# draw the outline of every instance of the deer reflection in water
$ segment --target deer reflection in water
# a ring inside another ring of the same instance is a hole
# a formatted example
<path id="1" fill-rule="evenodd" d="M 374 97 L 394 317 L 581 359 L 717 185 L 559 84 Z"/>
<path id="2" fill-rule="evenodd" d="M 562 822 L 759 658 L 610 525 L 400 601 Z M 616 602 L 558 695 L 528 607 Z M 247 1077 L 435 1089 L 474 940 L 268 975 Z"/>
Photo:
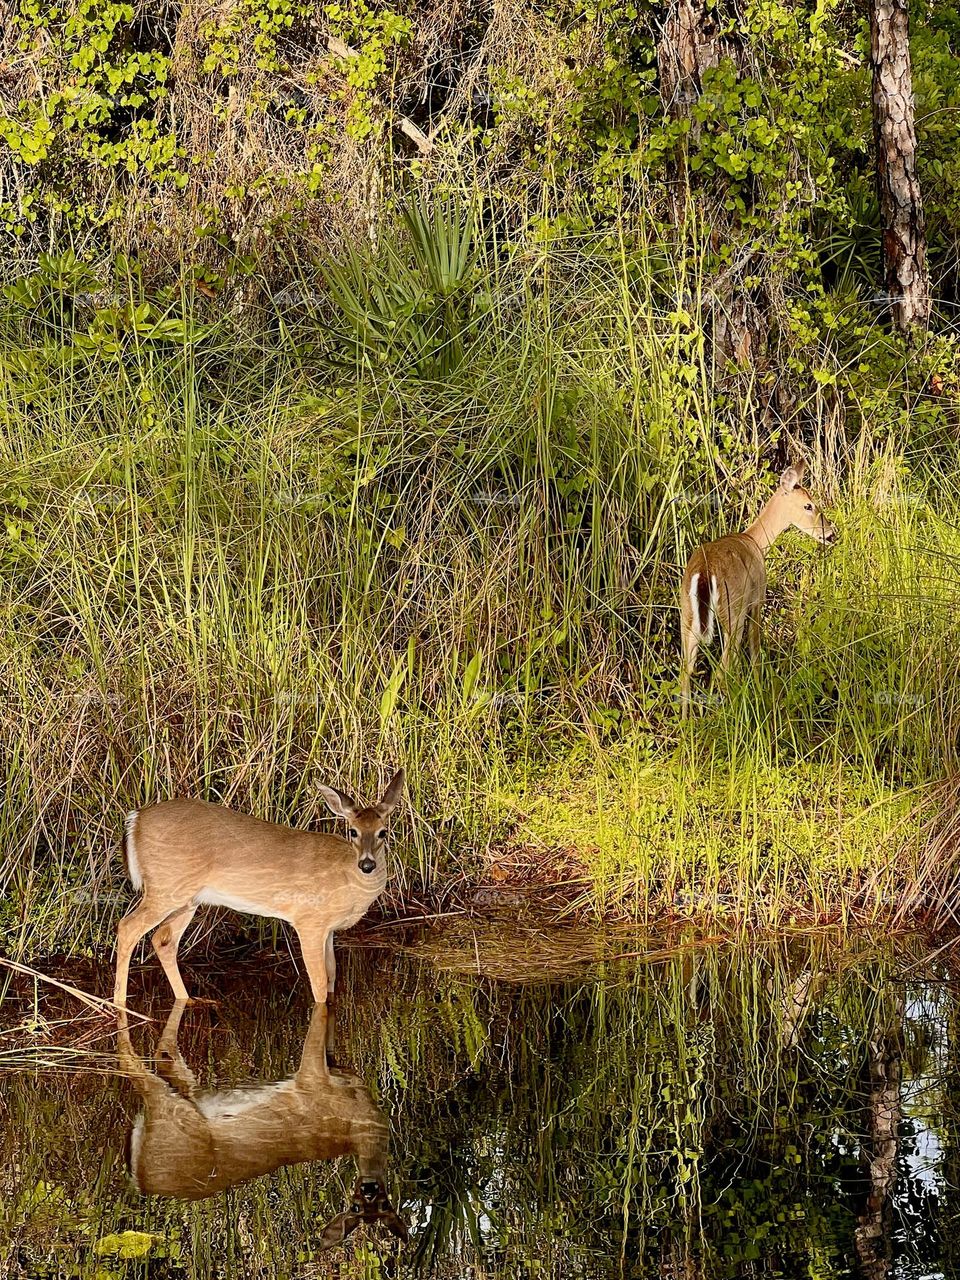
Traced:
<path id="1" fill-rule="evenodd" d="M 178 1032 L 186 1002 L 175 1003 L 159 1041 L 153 1070 L 134 1050 L 125 1013 L 119 1017 L 118 1054 L 122 1071 L 131 1078 L 144 1106 L 130 1132 L 129 1161 L 133 1179 L 141 1193 L 190 1200 L 205 1198 L 283 1166 L 350 1155 L 355 1158 L 358 1174 L 349 1208 L 329 1221 L 319 1242 L 323 1249 L 340 1243 L 361 1224 L 381 1225 L 405 1242 L 409 1236 L 406 1224 L 391 1206 L 386 1189 L 389 1131 L 387 1119 L 358 1077 L 331 1066 L 333 1016 L 323 1004 L 315 1006 L 296 1074 L 286 1081 L 217 1091 L 202 1089 L 178 1049 Z"/>

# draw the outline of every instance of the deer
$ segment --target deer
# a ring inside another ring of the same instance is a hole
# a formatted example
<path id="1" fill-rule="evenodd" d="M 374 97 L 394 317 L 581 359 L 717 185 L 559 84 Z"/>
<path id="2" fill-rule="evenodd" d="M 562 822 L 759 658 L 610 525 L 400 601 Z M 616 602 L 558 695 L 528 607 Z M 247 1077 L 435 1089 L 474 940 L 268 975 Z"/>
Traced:
<path id="1" fill-rule="evenodd" d="M 334 1016 L 325 1004 L 315 1004 L 295 1074 L 285 1081 L 215 1091 L 202 1089 L 177 1046 L 185 1001 L 175 1002 L 158 1042 L 153 1071 L 134 1050 L 124 1010 L 118 1017 L 118 1057 L 122 1073 L 132 1081 L 143 1105 L 129 1132 L 128 1161 L 131 1178 L 141 1194 L 196 1201 L 288 1165 L 352 1155 L 358 1171 L 348 1208 L 328 1221 L 319 1240 L 321 1250 L 344 1241 L 361 1223 L 382 1226 L 405 1243 L 409 1229 L 389 1200 L 386 1183 L 389 1145 L 389 1122 L 359 1077 L 332 1066 Z"/>
<path id="2" fill-rule="evenodd" d="M 755 661 L 759 653 L 760 617 L 766 594 L 765 554 L 776 539 L 791 526 L 826 545 L 836 537 L 835 527 L 823 516 L 803 482 L 805 467 L 802 461 L 786 467 L 773 496 L 767 501 L 755 521 L 742 532 L 731 534 L 697 548 L 689 559 L 682 580 L 680 603 L 682 665 L 681 670 L 681 717 L 686 720 L 690 709 L 692 680 L 700 647 L 712 643 L 717 622 L 723 634 L 720 670 L 721 683 L 726 679 L 734 653 L 741 647 L 745 629 L 750 660 Z"/>
<path id="3" fill-rule="evenodd" d="M 366 807 L 333 786 L 318 787 L 330 812 L 347 822 L 347 839 L 330 833 L 315 833 L 281 826 L 209 802 L 178 798 L 133 811 L 126 819 L 126 862 L 131 883 L 143 893 L 136 907 L 118 922 L 114 1006 L 125 1008 L 131 955 L 144 934 L 152 931 L 152 944 L 177 1000 L 190 1000 L 177 961 L 179 942 L 200 905 L 221 906 L 290 923 L 298 935 L 314 1001 L 333 1000 L 336 977 L 334 932 L 354 925 L 386 888 L 387 879 L 387 821 L 399 802 L 404 783 L 403 769 L 395 774 L 378 803 Z"/>

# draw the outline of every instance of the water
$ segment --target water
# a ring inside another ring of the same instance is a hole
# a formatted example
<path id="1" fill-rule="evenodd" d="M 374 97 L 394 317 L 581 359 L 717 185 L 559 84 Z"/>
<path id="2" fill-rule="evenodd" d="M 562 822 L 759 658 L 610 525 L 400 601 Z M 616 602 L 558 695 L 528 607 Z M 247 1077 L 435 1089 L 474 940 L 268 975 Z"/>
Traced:
<path id="1" fill-rule="evenodd" d="M 946 954 L 930 959 L 918 944 L 820 938 L 747 947 L 687 946 L 679 950 L 589 935 L 477 937 L 468 932 L 424 939 L 413 955 L 368 948 L 343 949 L 335 1017 L 311 1010 L 305 981 L 281 955 L 216 974 L 186 956 L 191 987 L 218 1000 L 173 1011 L 156 966 L 137 966 L 131 986 L 133 1006 L 156 1017 L 118 1037 L 108 1021 L 83 1013 L 65 992 L 21 982 L 0 1004 L 2 1199 L 0 1206 L 0 1274 L 12 1277 L 366 1277 L 385 1276 L 569 1278 L 952 1277 L 960 1274 L 960 1078 L 956 1030 L 958 1005 Z M 107 973 L 73 974 L 78 983 L 108 989 Z"/>

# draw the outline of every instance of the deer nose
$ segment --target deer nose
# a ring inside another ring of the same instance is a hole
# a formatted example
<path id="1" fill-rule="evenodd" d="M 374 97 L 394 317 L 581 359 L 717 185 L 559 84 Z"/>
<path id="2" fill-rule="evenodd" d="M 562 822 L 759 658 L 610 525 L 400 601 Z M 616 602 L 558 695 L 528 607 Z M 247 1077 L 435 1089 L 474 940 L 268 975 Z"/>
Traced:
<path id="1" fill-rule="evenodd" d="M 376 863 L 374 859 L 368 856 L 366 856 L 358 863 L 360 871 L 366 874 L 372 873 L 376 868 Z"/>

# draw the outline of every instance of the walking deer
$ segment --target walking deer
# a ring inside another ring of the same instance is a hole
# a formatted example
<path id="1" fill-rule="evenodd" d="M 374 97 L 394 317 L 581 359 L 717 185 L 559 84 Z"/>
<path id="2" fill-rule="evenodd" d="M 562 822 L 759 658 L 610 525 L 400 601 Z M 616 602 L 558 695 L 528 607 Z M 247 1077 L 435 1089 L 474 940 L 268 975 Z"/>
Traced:
<path id="1" fill-rule="evenodd" d="M 377 805 L 365 807 L 334 787 L 319 787 L 328 809 L 348 823 L 347 838 L 286 828 L 210 803 L 179 798 L 130 813 L 126 825 L 126 852 L 129 875 L 135 889 L 142 889 L 141 901 L 119 922 L 114 1003 L 125 1006 L 130 959 L 139 939 L 152 930 L 152 943 L 177 1000 L 190 999 L 176 962 L 180 939 L 200 905 L 217 905 L 290 922 L 298 934 L 314 1000 L 321 1003 L 334 993 L 336 973 L 333 933 L 357 922 L 387 885 L 387 821 L 399 802 L 405 775 L 398 770 Z"/>
<path id="2" fill-rule="evenodd" d="M 327 1054 L 332 1049 L 333 1017 L 324 1005 L 315 1005 L 296 1074 L 284 1081 L 216 1091 L 201 1089 L 178 1048 L 178 1034 L 185 1003 L 178 1000 L 173 1007 L 157 1047 L 155 1071 L 134 1051 L 124 1011 L 120 1014 L 118 1038 L 119 1065 L 139 1093 L 144 1108 L 130 1131 L 129 1162 L 132 1179 L 143 1194 L 197 1201 L 284 1166 L 351 1155 L 356 1161 L 357 1177 L 348 1209 L 332 1218 L 321 1235 L 320 1248 L 328 1248 L 345 1239 L 359 1224 L 381 1225 L 406 1242 L 408 1227 L 391 1205 L 386 1188 L 389 1139 L 388 1121 L 358 1077 L 330 1066 Z"/>
<path id="3" fill-rule="evenodd" d="M 766 593 L 765 554 L 777 537 L 792 526 L 825 544 L 835 539 L 835 528 L 819 511 L 808 490 L 802 487 L 804 464 L 800 461 L 784 470 L 777 489 L 754 522 L 741 533 L 731 534 L 698 548 L 691 556 L 683 576 L 680 601 L 682 666 L 681 673 L 682 718 L 689 714 L 691 685 L 700 646 L 712 643 L 716 622 L 724 634 L 720 663 L 721 679 L 727 675 L 734 651 L 740 646 L 745 628 L 750 659 L 755 659 L 759 650 L 760 616 Z"/>

